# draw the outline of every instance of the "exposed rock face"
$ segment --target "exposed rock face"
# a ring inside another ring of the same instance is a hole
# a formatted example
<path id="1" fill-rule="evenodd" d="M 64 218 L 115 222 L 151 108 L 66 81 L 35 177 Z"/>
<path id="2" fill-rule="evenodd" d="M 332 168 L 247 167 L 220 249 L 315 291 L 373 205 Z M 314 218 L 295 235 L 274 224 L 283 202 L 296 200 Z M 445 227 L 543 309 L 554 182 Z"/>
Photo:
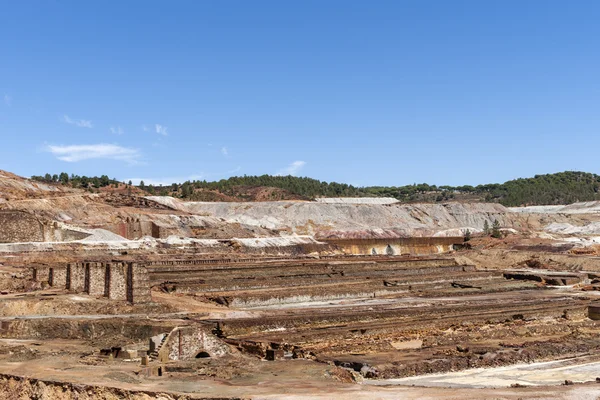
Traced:
<path id="1" fill-rule="evenodd" d="M 189 213 L 205 215 L 223 219 L 228 222 L 234 222 L 297 234 L 309 234 L 324 237 L 336 236 L 371 237 L 431 236 L 450 229 L 462 228 L 477 231 L 483 228 L 486 220 L 490 226 L 496 218 L 503 227 L 514 227 L 518 216 L 511 213 L 502 205 L 489 203 L 474 203 L 468 204 L 458 203 L 436 204 L 386 205 L 378 204 L 332 204 L 312 202 L 208 203 L 202 202 L 184 202 L 168 197 L 151 197 L 156 201 Z"/>

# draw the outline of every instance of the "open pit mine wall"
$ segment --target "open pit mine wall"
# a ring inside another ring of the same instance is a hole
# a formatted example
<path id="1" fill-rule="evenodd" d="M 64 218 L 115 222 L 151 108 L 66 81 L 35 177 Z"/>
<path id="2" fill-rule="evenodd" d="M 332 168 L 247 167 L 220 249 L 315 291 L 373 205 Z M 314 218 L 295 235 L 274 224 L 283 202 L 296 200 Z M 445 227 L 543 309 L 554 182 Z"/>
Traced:
<path id="1" fill-rule="evenodd" d="M 412 237 L 410 238 L 382 239 L 327 239 L 322 241 L 336 246 L 346 254 L 359 255 L 411 255 L 413 256 L 438 254 L 450 252 L 457 246 L 463 245 L 464 241 L 464 237 Z"/>
<path id="2" fill-rule="evenodd" d="M 184 202 L 168 197 L 155 197 L 150 199 L 193 214 L 221 218 L 228 222 L 257 226 L 291 233 L 331 237 L 327 232 L 338 233 L 337 237 L 355 236 L 353 231 L 365 239 L 367 234 L 377 238 L 377 230 L 391 230 L 392 236 L 401 237 L 438 235 L 447 229 L 468 228 L 473 232 L 482 230 L 486 221 L 491 226 L 496 219 L 502 227 L 520 229 L 520 218 L 500 204 L 490 203 L 405 204 L 332 204 L 313 202 L 299 202 L 286 201 L 245 203 L 225 202 Z"/>
<path id="3" fill-rule="evenodd" d="M 33 279 L 38 282 L 46 282 L 52 287 L 63 288 L 76 293 L 86 293 L 92 296 L 106 297 L 112 300 L 128 301 L 133 304 L 151 302 L 148 273 L 145 267 L 133 262 L 81 262 L 62 265 L 39 265 L 33 267 Z"/>
<path id="4" fill-rule="evenodd" d="M 42 219 L 39 218 L 33 214 L 25 211 L 13 210 L 0 210 L 0 243 L 39 242 L 68 241 L 83 239 L 89 235 L 87 233 L 66 229 L 60 228 L 56 222 Z"/>

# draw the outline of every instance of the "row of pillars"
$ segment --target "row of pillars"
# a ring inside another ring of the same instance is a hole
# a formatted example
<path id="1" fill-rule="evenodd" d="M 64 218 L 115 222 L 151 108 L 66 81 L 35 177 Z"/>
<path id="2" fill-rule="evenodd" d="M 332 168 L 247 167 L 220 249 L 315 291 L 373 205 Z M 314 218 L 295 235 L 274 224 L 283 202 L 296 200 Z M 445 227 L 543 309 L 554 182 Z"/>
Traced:
<path id="1" fill-rule="evenodd" d="M 133 303 L 138 294 L 143 295 L 139 298 L 144 298 L 150 294 L 147 285 L 147 274 L 144 267 L 140 267 L 137 263 L 125 262 L 102 263 L 98 262 L 83 262 L 81 263 L 70 263 L 63 266 L 35 266 L 33 272 L 35 281 L 46 281 L 52 287 L 63 288 L 76 293 L 86 293 L 92 296 L 102 296 L 114 300 L 121 300 Z M 141 279 L 145 280 L 146 282 L 135 282 Z M 147 292 L 147 293 L 136 293 L 136 291 Z"/>

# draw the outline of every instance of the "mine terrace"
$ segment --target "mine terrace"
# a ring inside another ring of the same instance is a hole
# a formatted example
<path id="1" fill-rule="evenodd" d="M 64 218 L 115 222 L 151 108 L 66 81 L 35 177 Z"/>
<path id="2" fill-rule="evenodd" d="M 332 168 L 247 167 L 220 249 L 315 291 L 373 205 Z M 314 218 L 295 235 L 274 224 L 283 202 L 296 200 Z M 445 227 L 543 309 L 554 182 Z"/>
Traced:
<path id="1" fill-rule="evenodd" d="M 590 398 L 599 394 L 600 362 L 600 260 L 596 243 L 600 204 L 593 202 L 557 207 L 507 208 L 499 204 L 458 202 L 400 204 L 396 199 L 362 198 L 241 202 L 191 202 L 169 196 L 151 196 L 141 193 L 94 193 L 29 180 L 0 171 L 0 294 L 0 398 L 127 398 L 134 399 L 285 398 L 445 398 Z M 483 226 L 499 225 L 500 237 L 483 234 Z"/>

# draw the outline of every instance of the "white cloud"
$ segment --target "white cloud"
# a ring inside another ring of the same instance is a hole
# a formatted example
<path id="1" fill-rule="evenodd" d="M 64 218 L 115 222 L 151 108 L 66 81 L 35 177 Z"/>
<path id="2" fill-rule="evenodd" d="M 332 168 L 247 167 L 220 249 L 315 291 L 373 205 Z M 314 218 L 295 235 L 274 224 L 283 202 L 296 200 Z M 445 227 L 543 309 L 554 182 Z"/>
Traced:
<path id="1" fill-rule="evenodd" d="M 47 145 L 45 151 L 52 153 L 60 160 L 67 162 L 76 162 L 91 159 L 110 159 L 123 161 L 129 164 L 136 164 L 141 156 L 141 153 L 136 149 L 123 147 L 118 145 L 110 144 L 93 144 L 89 145 Z"/>
<path id="2" fill-rule="evenodd" d="M 291 163 L 291 164 L 284 168 L 278 171 L 275 175 L 278 176 L 296 175 L 306 164 L 306 162 L 304 161 L 295 161 Z"/>
<path id="3" fill-rule="evenodd" d="M 120 126 L 114 127 L 111 126 L 110 129 L 111 133 L 120 135 L 124 134 L 124 131 Z"/>
<path id="4" fill-rule="evenodd" d="M 142 129 L 144 132 L 148 132 L 149 130 L 149 129 L 147 125 L 142 125 Z"/>
<path id="5" fill-rule="evenodd" d="M 79 127 L 92 128 L 93 128 L 91 121 L 87 120 L 79 119 L 81 120 L 75 120 L 71 119 L 68 115 L 64 115 L 63 117 L 63 121 L 69 124 L 74 125 Z"/>
<path id="6" fill-rule="evenodd" d="M 145 185 L 161 186 L 169 186 L 175 183 L 182 183 L 186 181 L 190 181 L 199 180 L 203 179 L 203 175 L 191 175 L 189 176 L 172 177 L 154 178 L 132 178 L 125 180 L 126 182 L 131 180 L 134 185 L 139 185 L 143 180 Z"/>
<path id="7" fill-rule="evenodd" d="M 12 97 L 7 94 L 5 94 L 4 97 L 4 101 L 6 105 L 10 107 L 11 105 L 12 107 Z"/>
<path id="8" fill-rule="evenodd" d="M 221 148 L 221 152 L 224 156 L 228 156 L 228 151 L 227 146 L 226 148 L 225 146 Z"/>
<path id="9" fill-rule="evenodd" d="M 168 128 L 159 124 L 155 124 L 155 129 L 156 133 L 166 136 L 168 135 Z"/>

